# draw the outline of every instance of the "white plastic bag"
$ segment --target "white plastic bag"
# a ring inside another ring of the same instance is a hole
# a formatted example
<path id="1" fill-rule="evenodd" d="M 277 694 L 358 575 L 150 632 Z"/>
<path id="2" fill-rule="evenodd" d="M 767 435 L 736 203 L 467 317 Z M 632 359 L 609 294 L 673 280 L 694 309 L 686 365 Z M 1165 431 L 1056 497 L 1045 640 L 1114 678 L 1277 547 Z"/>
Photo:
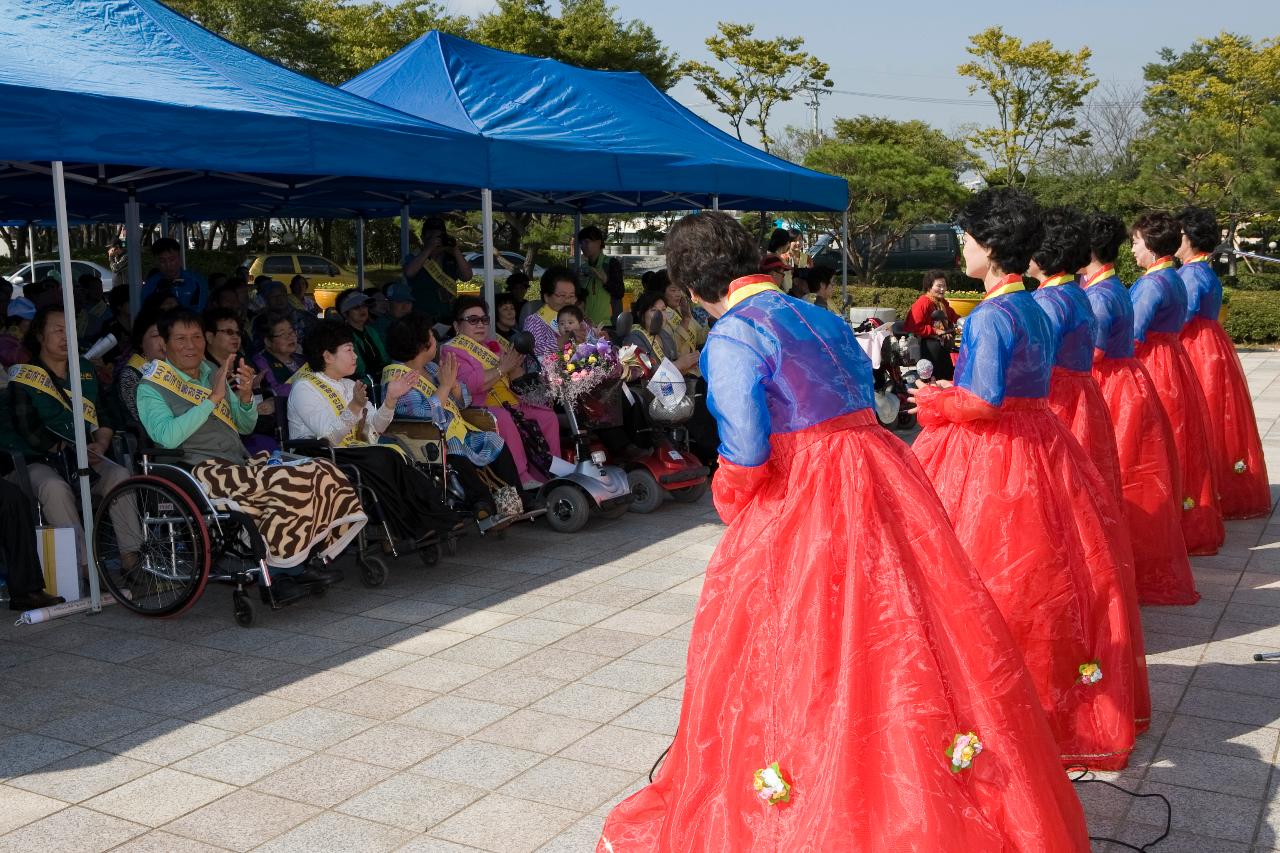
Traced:
<path id="1" fill-rule="evenodd" d="M 664 358 L 647 385 L 648 390 L 653 394 L 655 399 L 667 408 L 673 408 L 684 399 L 686 392 L 685 380 L 677 366 L 668 359 Z"/>

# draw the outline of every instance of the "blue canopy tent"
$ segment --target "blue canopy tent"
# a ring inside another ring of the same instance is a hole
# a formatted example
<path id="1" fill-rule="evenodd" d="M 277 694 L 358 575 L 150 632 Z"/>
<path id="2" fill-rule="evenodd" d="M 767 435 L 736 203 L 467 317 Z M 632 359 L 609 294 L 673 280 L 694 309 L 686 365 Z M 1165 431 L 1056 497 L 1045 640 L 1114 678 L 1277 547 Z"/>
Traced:
<path id="1" fill-rule="evenodd" d="M 783 161 L 740 141 L 710 125 L 651 84 L 641 73 L 591 70 L 484 46 L 433 30 L 342 86 L 345 90 L 409 114 L 487 138 L 492 192 L 485 190 L 485 291 L 492 307 L 492 204 L 508 209 L 559 210 L 575 214 L 575 232 L 583 212 L 633 212 L 712 207 L 746 210 L 845 210 L 848 196 L 846 181 Z M 402 230 L 402 250 L 407 252 L 408 233 Z"/>
<path id="2" fill-rule="evenodd" d="M 69 254 L 69 218 L 115 217 L 123 206 L 131 234 L 130 279 L 136 286 L 141 272 L 136 239 L 140 200 L 169 194 L 237 206 L 257 204 L 269 210 L 303 204 L 321 209 L 395 203 L 410 191 L 463 201 L 490 183 L 484 138 L 401 114 L 302 76 L 230 44 L 153 0 L 25 0 L 0 16 L 0 43 L 7 61 L 0 68 L 0 114 L 7 130 L 0 144 L 0 204 L 10 207 L 2 218 L 56 219 L 71 360 L 78 361 Z M 82 390 L 73 369 L 72 396 L 78 469 L 88 471 Z M 79 477 L 86 536 L 93 538 L 88 476 Z M 100 598 L 97 573 L 90 570 L 91 597 L 96 609 Z"/>

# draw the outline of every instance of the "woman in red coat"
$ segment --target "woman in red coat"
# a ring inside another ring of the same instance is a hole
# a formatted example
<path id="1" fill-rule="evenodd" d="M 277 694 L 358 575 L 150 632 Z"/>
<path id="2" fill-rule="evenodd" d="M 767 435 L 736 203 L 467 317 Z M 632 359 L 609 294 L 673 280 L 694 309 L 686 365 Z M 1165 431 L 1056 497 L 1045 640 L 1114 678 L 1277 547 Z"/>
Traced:
<path id="1" fill-rule="evenodd" d="M 1272 505 L 1269 480 L 1248 384 L 1233 345 L 1218 320 L 1222 299 L 1222 285 L 1208 261 L 1208 255 L 1219 243 L 1220 231 L 1213 212 L 1203 208 L 1188 208 L 1178 215 L 1183 232 L 1177 256 L 1183 265 L 1177 270 L 1188 295 L 1188 321 L 1180 335 L 1207 401 L 1210 427 L 1210 451 L 1216 468 L 1222 515 L 1230 520 L 1268 516 Z"/>
<path id="2" fill-rule="evenodd" d="M 951 351 L 959 315 L 954 311 L 945 297 L 947 290 L 946 273 L 938 268 L 925 272 L 922 283 L 922 294 L 913 305 L 904 323 L 905 331 L 918 336 L 921 341 L 921 356 L 933 363 L 935 379 L 949 380 L 953 379 L 954 370 Z"/>

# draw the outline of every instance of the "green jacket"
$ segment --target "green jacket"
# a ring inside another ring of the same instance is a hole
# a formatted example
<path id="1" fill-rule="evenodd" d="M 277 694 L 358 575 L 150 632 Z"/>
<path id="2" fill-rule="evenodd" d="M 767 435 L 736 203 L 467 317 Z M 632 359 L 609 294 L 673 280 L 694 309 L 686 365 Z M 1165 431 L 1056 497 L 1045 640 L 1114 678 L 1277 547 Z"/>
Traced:
<path id="1" fill-rule="evenodd" d="M 62 391 L 61 395 L 44 393 L 13 380 L 23 365 L 15 365 L 8 371 L 11 378 L 5 393 L 10 417 L 0 418 L 0 445 L 23 453 L 30 458 L 36 459 L 45 457 L 63 441 L 74 441 L 74 424 L 70 407 L 71 394 L 69 377 L 64 379 L 46 370 L 49 376 Z M 98 409 L 98 384 L 94 368 L 87 360 L 81 359 L 81 384 L 85 402 Z M 86 435 L 91 438 L 96 428 L 92 423 L 85 422 Z M 103 414 L 98 412 L 98 424 L 103 425 Z"/>
<path id="2" fill-rule="evenodd" d="M 147 378 L 150 373 L 146 371 L 136 393 L 139 418 L 146 432 L 155 443 L 169 449 L 181 448 L 188 462 L 195 464 L 213 458 L 240 464 L 248 458 L 238 435 L 251 433 L 257 421 L 257 409 L 253 402 L 243 403 L 234 394 L 228 385 L 226 398 L 230 407 L 234 430 L 214 415 L 214 404 L 207 398 L 196 405 Z M 193 377 L 167 363 L 184 380 L 210 388 L 215 370 L 208 362 L 202 362 L 198 377 Z"/>

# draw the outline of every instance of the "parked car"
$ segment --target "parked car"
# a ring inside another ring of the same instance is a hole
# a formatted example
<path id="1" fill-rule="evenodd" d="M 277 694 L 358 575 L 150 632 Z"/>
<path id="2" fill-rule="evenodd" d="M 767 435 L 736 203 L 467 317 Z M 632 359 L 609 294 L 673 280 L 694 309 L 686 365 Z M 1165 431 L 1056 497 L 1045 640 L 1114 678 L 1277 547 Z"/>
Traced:
<path id="1" fill-rule="evenodd" d="M 14 286 L 14 297 L 21 296 L 26 286 L 32 282 L 48 277 L 61 280 L 60 262 L 56 260 L 37 260 L 35 266 L 36 275 L 33 280 L 31 273 L 31 262 L 26 263 L 5 276 Z M 104 291 L 108 291 L 114 286 L 114 276 L 108 268 L 89 261 L 73 260 L 71 263 L 73 280 L 78 281 L 83 274 L 94 274 L 102 280 Z"/>
<path id="2" fill-rule="evenodd" d="M 249 268 L 250 280 L 261 275 L 267 275 L 287 286 L 295 275 L 302 275 L 307 278 L 313 295 L 321 309 L 331 308 L 338 294 L 342 291 L 360 286 L 355 272 L 348 272 L 336 263 L 317 255 L 282 252 L 273 252 L 246 258 L 243 264 Z"/>
<path id="3" fill-rule="evenodd" d="M 464 253 L 464 256 L 473 269 L 475 281 L 483 281 L 484 273 L 484 257 L 483 252 Z M 522 268 L 525 261 L 524 255 L 513 251 L 500 251 L 495 253 L 517 270 Z M 511 271 L 499 262 L 494 263 L 494 282 L 505 282 Z M 530 277 L 535 287 L 541 276 L 545 271 L 544 267 L 535 265 Z"/>
<path id="4" fill-rule="evenodd" d="M 948 269 L 955 268 L 960 263 L 961 249 L 959 237 L 953 225 L 942 223 L 931 223 L 917 227 L 891 246 L 884 266 L 884 270 L 924 270 L 934 268 Z M 813 264 L 830 266 L 838 270 L 841 265 L 841 255 L 839 249 L 830 247 L 830 241 L 825 245 L 813 254 Z"/>

